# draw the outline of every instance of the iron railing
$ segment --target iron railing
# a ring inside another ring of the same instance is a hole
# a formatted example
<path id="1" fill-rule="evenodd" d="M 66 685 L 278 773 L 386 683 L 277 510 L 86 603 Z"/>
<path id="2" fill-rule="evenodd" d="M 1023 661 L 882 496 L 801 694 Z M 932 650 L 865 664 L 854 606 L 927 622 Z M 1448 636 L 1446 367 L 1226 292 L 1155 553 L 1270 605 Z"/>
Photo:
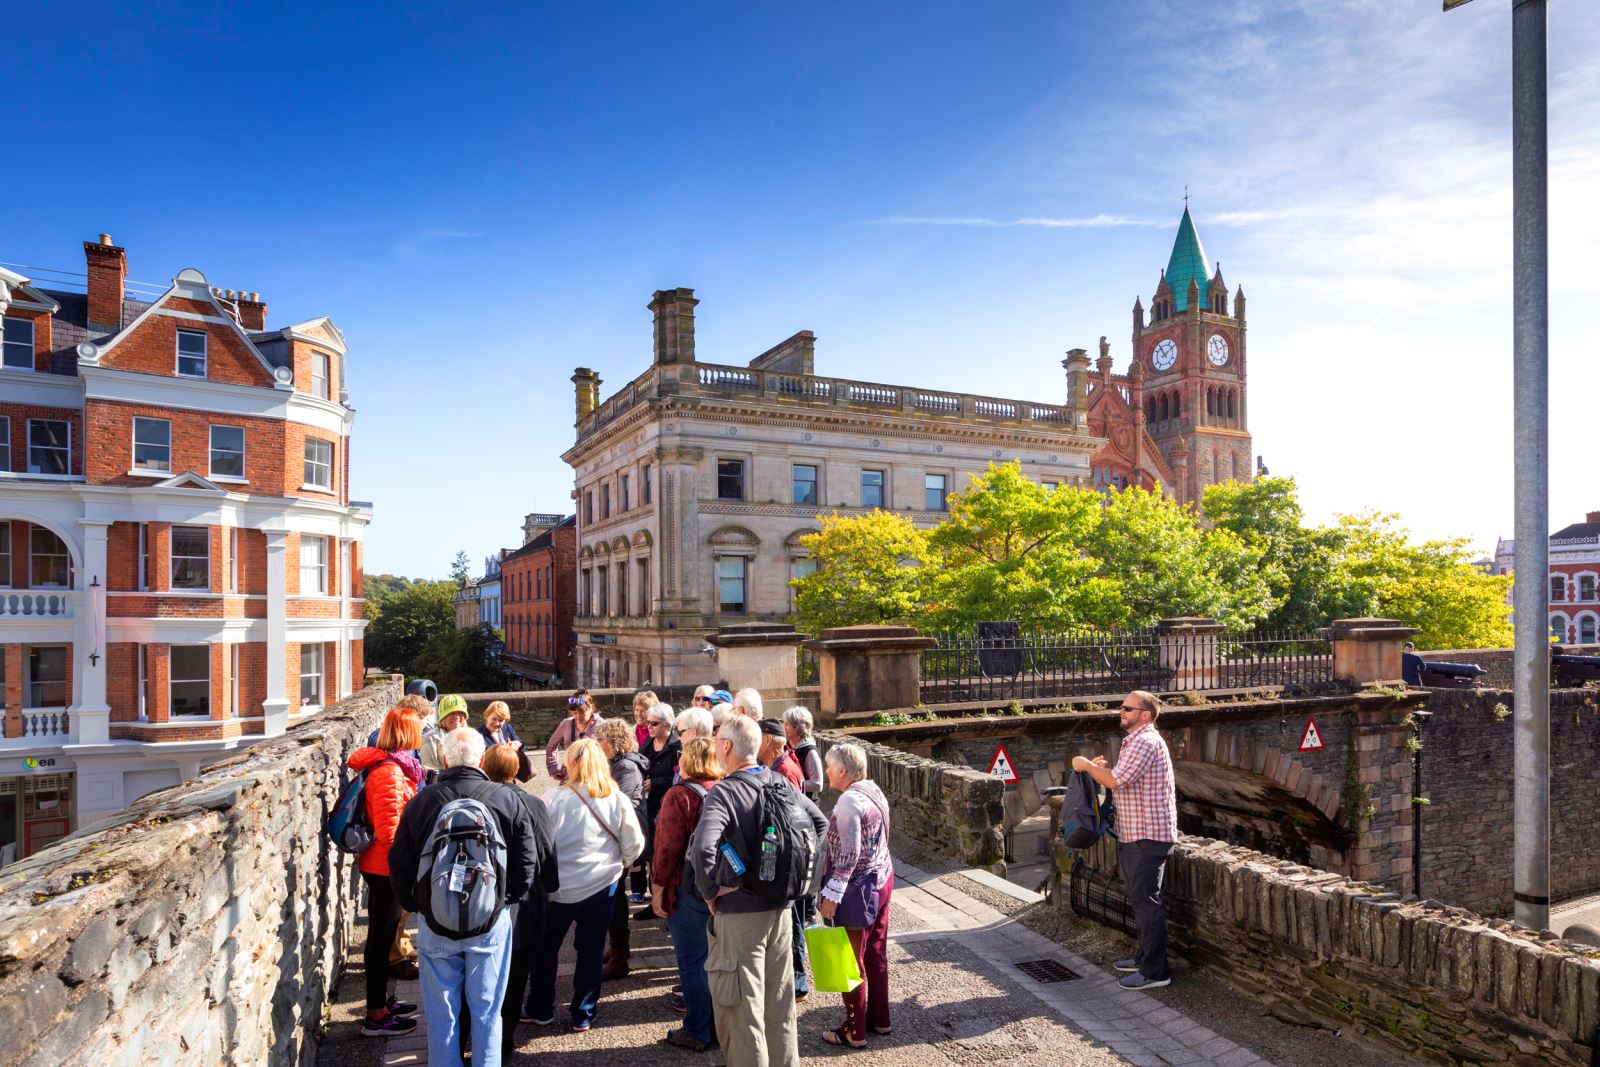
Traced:
<path id="1" fill-rule="evenodd" d="M 1160 632 L 1147 630 L 1028 633 L 1013 624 L 983 624 L 977 633 L 935 634 L 938 643 L 921 654 L 922 700 L 925 704 L 1115 695 L 1134 689 L 1171 693 L 1268 688 L 1306 691 L 1330 687 L 1334 682 L 1331 642 L 1315 635 L 1289 632 L 1215 633 Z"/>
<path id="2" fill-rule="evenodd" d="M 801 686 L 820 685 L 820 671 L 818 661 L 818 655 L 815 651 L 802 647 L 797 650 L 797 684 Z"/>

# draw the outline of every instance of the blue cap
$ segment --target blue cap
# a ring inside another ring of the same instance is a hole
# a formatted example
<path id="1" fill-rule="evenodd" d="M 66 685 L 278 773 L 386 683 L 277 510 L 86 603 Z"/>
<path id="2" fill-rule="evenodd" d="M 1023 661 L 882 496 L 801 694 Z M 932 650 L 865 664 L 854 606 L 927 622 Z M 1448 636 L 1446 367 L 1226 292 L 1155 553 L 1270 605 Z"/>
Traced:
<path id="1" fill-rule="evenodd" d="M 723 703 L 732 704 L 733 700 L 732 696 L 727 690 L 715 690 L 711 695 L 712 704 L 718 704 Z"/>

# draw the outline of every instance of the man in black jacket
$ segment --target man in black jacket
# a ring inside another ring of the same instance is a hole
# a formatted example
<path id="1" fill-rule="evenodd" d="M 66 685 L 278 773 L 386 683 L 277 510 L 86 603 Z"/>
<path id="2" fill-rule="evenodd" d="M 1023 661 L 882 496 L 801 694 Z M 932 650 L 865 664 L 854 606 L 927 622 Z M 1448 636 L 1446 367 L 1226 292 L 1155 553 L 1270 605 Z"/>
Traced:
<path id="1" fill-rule="evenodd" d="M 507 983 L 512 941 L 512 914 L 504 909 L 487 932 L 459 941 L 434 928 L 426 912 L 426 886 L 418 886 L 419 866 L 431 860 L 420 852 L 443 806 L 454 799 L 469 797 L 480 802 L 494 815 L 506 845 L 505 901 L 513 905 L 527 894 L 537 875 L 537 849 L 532 821 L 522 802 L 512 792 L 489 780 L 479 767 L 485 748 L 482 736 L 473 729 L 458 729 L 443 737 L 441 748 L 445 770 L 406 805 L 389 852 L 390 877 L 398 902 L 421 916 L 416 941 L 419 954 L 423 1000 L 428 1023 L 429 1061 L 436 1064 L 460 1063 L 461 1015 L 467 1016 L 482 1063 L 497 1067 L 501 1045 L 501 1006 Z"/>
<path id="2" fill-rule="evenodd" d="M 698 890 L 712 914 L 708 929 L 707 976 L 712 995 L 716 1028 L 729 1064 L 744 1067 L 796 1067 L 799 1061 L 795 1016 L 791 902 L 771 903 L 741 888 L 729 862 L 718 853 L 725 841 L 745 863 L 759 862 L 761 835 L 761 791 L 772 778 L 808 816 L 816 835 L 816 862 L 820 865 L 827 824 L 818 807 L 782 778 L 756 761 L 761 735 L 756 719 L 731 715 L 720 727 L 715 746 L 726 776 L 707 794 L 688 855 Z"/>

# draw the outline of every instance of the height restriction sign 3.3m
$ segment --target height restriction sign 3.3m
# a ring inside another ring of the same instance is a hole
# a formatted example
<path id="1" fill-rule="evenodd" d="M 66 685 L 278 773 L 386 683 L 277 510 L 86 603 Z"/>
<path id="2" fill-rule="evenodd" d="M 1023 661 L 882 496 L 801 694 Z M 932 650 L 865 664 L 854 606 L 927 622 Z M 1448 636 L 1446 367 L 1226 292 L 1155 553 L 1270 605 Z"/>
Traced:
<path id="1" fill-rule="evenodd" d="M 997 748 L 990 765 L 989 772 L 992 776 L 998 777 L 1008 784 L 1015 784 L 1020 780 L 1011 759 L 1002 743 Z"/>

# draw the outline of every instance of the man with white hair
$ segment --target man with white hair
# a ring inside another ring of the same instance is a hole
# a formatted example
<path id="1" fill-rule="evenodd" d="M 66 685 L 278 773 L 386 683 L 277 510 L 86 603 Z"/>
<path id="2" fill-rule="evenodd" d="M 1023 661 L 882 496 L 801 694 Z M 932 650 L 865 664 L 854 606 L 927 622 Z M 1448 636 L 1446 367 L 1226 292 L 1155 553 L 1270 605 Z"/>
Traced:
<path id="1" fill-rule="evenodd" d="M 757 762 L 761 733 L 754 719 L 732 714 L 719 728 L 715 747 L 726 776 L 706 795 L 687 858 L 697 888 L 713 916 L 708 932 L 708 953 L 705 966 L 713 1002 L 716 1030 L 729 1063 L 747 1067 L 796 1067 L 798 1063 L 792 947 L 792 901 L 813 891 L 820 868 L 820 844 L 828 826 L 820 811 L 784 778 Z M 793 894 L 785 874 L 805 883 Z"/>
<path id="2" fill-rule="evenodd" d="M 761 720 L 764 716 L 762 697 L 756 688 L 746 687 L 734 694 L 732 703 L 734 712 L 757 721 Z"/>
<path id="3" fill-rule="evenodd" d="M 421 915 L 417 936 L 424 1008 L 428 1022 L 429 1063 L 461 1067 L 462 1015 L 470 1022 L 476 1067 L 501 1067 L 501 1005 L 507 982 L 515 904 L 524 897 L 538 876 L 536 842 L 529 811 L 511 790 L 492 781 L 478 768 L 486 748 L 482 734 L 466 727 L 444 734 L 439 745 L 444 770 L 406 804 L 389 853 L 390 879 L 401 907 Z M 504 846 L 504 870 L 499 872 L 502 891 L 487 896 L 499 905 L 481 918 L 486 930 L 465 936 L 445 923 L 452 918 L 432 914 L 435 883 L 442 874 L 450 879 L 450 891 L 467 899 L 484 880 L 477 880 L 474 868 L 450 863 L 450 850 L 464 856 L 475 844 L 450 836 L 445 824 L 460 825 L 460 814 L 493 818 Z M 430 841 L 435 851 L 423 854 Z"/>

